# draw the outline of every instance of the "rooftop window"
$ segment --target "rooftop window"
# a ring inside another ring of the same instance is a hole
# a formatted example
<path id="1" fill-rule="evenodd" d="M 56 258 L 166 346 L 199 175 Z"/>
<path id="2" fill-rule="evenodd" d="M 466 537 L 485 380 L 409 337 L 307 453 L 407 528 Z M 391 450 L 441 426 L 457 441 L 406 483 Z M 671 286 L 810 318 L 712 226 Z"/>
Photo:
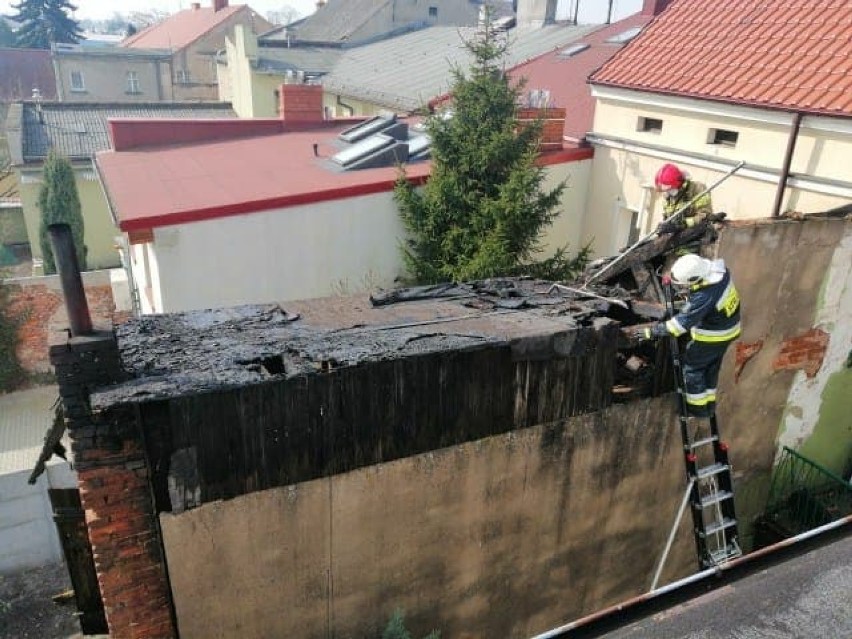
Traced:
<path id="1" fill-rule="evenodd" d="M 708 133 L 708 144 L 720 145 L 732 148 L 736 146 L 738 139 L 738 132 L 729 130 L 711 128 Z"/>

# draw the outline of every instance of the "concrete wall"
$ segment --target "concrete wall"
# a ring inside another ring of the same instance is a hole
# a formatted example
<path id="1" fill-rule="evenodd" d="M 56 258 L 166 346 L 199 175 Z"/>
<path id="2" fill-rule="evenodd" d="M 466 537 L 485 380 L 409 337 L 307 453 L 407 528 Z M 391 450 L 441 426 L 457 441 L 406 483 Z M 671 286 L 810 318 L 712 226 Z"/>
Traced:
<path id="1" fill-rule="evenodd" d="M 738 344 L 742 369 L 738 379 L 735 374 L 737 360 L 736 351 L 727 357 L 720 382 L 721 393 L 720 412 L 722 424 L 730 424 L 734 462 L 740 465 L 737 451 L 748 451 L 755 478 L 754 488 L 759 502 L 778 447 L 786 444 L 840 475 L 847 471 L 852 455 L 852 429 L 848 417 L 852 412 L 852 398 L 848 391 L 851 371 L 846 362 L 852 345 L 849 321 L 852 311 L 852 220 L 835 219 L 800 222 L 758 222 L 731 228 L 722 233 L 719 251 L 732 270 L 743 301 L 743 334 Z M 746 350 L 756 351 L 747 359 Z"/>
<path id="2" fill-rule="evenodd" d="M 709 186 L 742 159 L 748 164 L 711 194 L 715 211 L 725 211 L 732 219 L 755 219 L 771 215 L 782 165 L 792 124 L 792 114 L 684 99 L 598 88 L 593 132 L 596 147 L 591 189 L 583 231 L 585 240 L 593 240 L 597 254 L 608 254 L 624 244 L 630 230 L 631 210 L 645 210 L 644 222 L 638 232 L 652 231 L 661 218 L 662 197 L 642 186 L 653 187 L 654 175 L 664 162 L 673 162 L 689 173 L 692 178 Z M 840 119 L 806 116 L 803 120 L 791 166 L 792 179 L 782 201 L 781 211 L 815 213 L 843 205 L 852 198 L 852 175 L 842 159 L 852 153 L 852 126 Z M 735 131 L 740 134 L 735 147 L 708 143 L 709 131 L 714 128 Z M 660 134 L 638 130 L 639 118 L 656 118 L 664 122 Z"/>
<path id="3" fill-rule="evenodd" d="M 75 166 L 75 181 L 81 205 L 85 229 L 84 240 L 87 247 L 87 269 L 113 268 L 121 265 L 119 255 L 115 245 L 119 232 L 113 221 L 102 187 L 90 164 Z M 42 174 L 40 168 L 17 169 L 21 183 L 20 193 L 29 240 L 33 257 L 41 260 L 42 254 L 39 237 L 40 211 L 38 204 L 38 196 L 42 183 Z"/>
<path id="4" fill-rule="evenodd" d="M 241 25 L 237 25 L 232 36 L 228 37 L 225 42 L 227 64 L 217 64 L 217 72 L 219 87 L 219 99 L 230 102 L 236 114 L 244 118 L 270 118 L 278 116 L 279 102 L 276 94 L 279 86 L 287 80 L 283 75 L 274 75 L 256 72 L 252 65 L 256 59 L 258 51 L 257 36 Z"/>
<path id="5" fill-rule="evenodd" d="M 136 247 L 133 271 L 141 292 L 149 286 L 148 302 L 153 312 L 168 312 L 256 302 L 272 302 L 356 292 L 395 285 L 393 280 L 405 272 L 399 249 L 404 232 L 391 192 L 376 194 L 154 229 L 154 243 Z M 547 170 L 546 189 L 566 179 L 569 186 L 563 196 L 562 213 L 544 236 L 545 255 L 568 243 L 572 253 L 579 249 L 579 227 L 591 160 L 551 165 Z"/>
<path id="6" fill-rule="evenodd" d="M 0 475 L 0 575 L 64 560 L 57 533 L 52 520 L 52 510 L 47 491 L 48 484 L 46 475 L 42 475 L 34 486 L 27 484 L 30 470 L 22 470 L 18 472 Z"/>
<path id="7" fill-rule="evenodd" d="M 163 514 L 161 520 L 181 637 L 374 636 L 397 606 L 405 609 L 416 637 L 437 627 L 444 637 L 526 637 L 647 589 L 684 486 L 672 402 L 662 397 L 493 437 L 339 475 L 209 504 L 179 515 Z M 670 575 L 695 565 L 693 541 L 686 534 L 672 559 Z"/>
<path id="8" fill-rule="evenodd" d="M 368 636 L 376 633 L 396 606 L 406 610 L 416 635 L 438 627 L 446 637 L 527 637 L 647 590 L 685 485 L 672 396 L 616 405 L 595 413 L 545 423 L 328 477 L 252 493 L 160 518 L 181 637 L 245 636 Z M 846 418 L 852 411 L 848 389 L 849 316 L 852 221 L 840 219 L 796 221 L 740 223 L 723 230 L 718 251 L 729 262 L 743 300 L 744 334 L 725 359 L 720 386 L 720 425 L 730 445 L 742 542 L 748 550 L 751 520 L 762 511 L 778 445 L 792 442 L 835 472 L 852 457 L 852 431 Z M 694 543 L 684 520 L 662 582 L 695 571 Z M 178 415 L 182 439 L 196 425 L 186 416 L 167 409 L 162 415 Z M 227 476 L 219 473 L 224 493 L 232 490 Z M 252 474 L 244 479 L 248 487 L 260 477 Z"/>

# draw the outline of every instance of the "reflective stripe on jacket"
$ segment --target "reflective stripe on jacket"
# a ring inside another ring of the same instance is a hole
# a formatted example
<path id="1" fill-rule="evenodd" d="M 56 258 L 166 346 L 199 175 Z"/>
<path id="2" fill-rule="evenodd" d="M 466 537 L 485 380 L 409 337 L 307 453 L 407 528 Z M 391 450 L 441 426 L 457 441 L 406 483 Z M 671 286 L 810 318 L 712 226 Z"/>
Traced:
<path id="1" fill-rule="evenodd" d="M 667 321 L 654 327 L 654 333 L 659 335 L 667 333 L 677 337 L 689 331 L 694 341 L 719 343 L 728 342 L 738 337 L 741 331 L 740 320 L 740 298 L 730 276 L 730 272 L 726 269 L 721 280 L 715 283 L 702 283 L 691 287 L 687 303 L 678 314 Z"/>

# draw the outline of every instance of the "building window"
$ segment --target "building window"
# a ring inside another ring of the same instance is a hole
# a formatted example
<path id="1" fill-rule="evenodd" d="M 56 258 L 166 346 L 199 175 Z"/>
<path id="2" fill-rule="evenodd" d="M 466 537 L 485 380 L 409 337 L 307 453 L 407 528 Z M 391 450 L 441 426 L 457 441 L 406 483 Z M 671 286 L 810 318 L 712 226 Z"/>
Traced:
<path id="1" fill-rule="evenodd" d="M 708 133 L 708 144 L 720 145 L 730 147 L 735 147 L 738 140 L 738 132 L 721 129 L 710 129 Z"/>
<path id="2" fill-rule="evenodd" d="M 183 69 L 179 69 L 176 73 L 176 82 L 179 84 L 188 84 L 190 81 L 189 71 Z"/>
<path id="3" fill-rule="evenodd" d="M 81 71 L 70 71 L 70 79 L 71 91 L 76 92 L 85 92 L 85 86 L 83 74 Z"/>
<path id="4" fill-rule="evenodd" d="M 430 6 L 428 11 L 429 17 L 437 17 L 438 15 L 438 8 L 434 6 Z"/>
<path id="5" fill-rule="evenodd" d="M 661 119 L 645 117 L 638 117 L 637 131 L 642 132 L 648 132 L 658 134 L 662 133 L 663 122 Z"/>
<path id="6" fill-rule="evenodd" d="M 129 94 L 137 94 L 141 93 L 139 84 L 138 75 L 136 71 L 128 71 L 126 78 L 126 92 Z"/>

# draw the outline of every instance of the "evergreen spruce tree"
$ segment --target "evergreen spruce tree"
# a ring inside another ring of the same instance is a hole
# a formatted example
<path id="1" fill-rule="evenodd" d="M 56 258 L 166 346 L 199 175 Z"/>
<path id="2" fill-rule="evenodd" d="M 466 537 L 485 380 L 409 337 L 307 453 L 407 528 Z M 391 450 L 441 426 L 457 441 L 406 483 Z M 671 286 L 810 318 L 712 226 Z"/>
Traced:
<path id="1" fill-rule="evenodd" d="M 8 23 L 0 16 L 0 47 L 7 48 L 15 47 L 16 40 L 15 36 Z"/>
<path id="2" fill-rule="evenodd" d="M 20 319 L 14 316 L 11 309 L 7 289 L 0 284 L 0 393 L 12 390 L 23 381 L 24 373 L 17 356 L 18 334 Z"/>
<path id="3" fill-rule="evenodd" d="M 18 4 L 11 7 L 19 13 L 12 18 L 22 24 L 16 33 L 16 43 L 19 48 L 30 48 L 49 49 L 52 43 L 65 43 L 76 44 L 83 38 L 79 23 L 70 17 L 69 13 L 75 11 L 77 7 L 73 5 L 67 0 L 20 0 Z"/>
<path id="4" fill-rule="evenodd" d="M 78 262 L 81 270 L 86 270 L 86 248 L 84 244 L 84 224 L 79 197 L 76 186 L 72 166 L 68 159 L 51 150 L 45 162 L 43 172 L 43 183 L 40 189 L 38 203 L 41 211 L 40 238 L 45 275 L 57 272 L 47 229 L 50 224 L 65 223 L 70 226 L 76 249 Z"/>
<path id="5" fill-rule="evenodd" d="M 541 250 L 540 236 L 557 215 L 565 183 L 548 190 L 543 190 L 544 168 L 535 165 L 541 134 L 541 123 L 519 127 L 516 115 L 522 84 L 511 84 L 501 64 L 506 48 L 506 41 L 487 18 L 479 36 L 465 44 L 474 61 L 468 75 L 458 68 L 453 70 L 452 105 L 448 111 L 429 117 L 426 126 L 431 139 L 432 173 L 422 190 L 415 190 L 402 171 L 395 188 L 395 197 L 409 237 L 402 250 L 410 278 L 417 283 L 472 280 L 498 276 L 528 274 L 549 279 L 569 279 L 584 265 L 586 250 L 575 260 L 568 259 L 565 247 L 548 260 L 534 261 Z"/>

